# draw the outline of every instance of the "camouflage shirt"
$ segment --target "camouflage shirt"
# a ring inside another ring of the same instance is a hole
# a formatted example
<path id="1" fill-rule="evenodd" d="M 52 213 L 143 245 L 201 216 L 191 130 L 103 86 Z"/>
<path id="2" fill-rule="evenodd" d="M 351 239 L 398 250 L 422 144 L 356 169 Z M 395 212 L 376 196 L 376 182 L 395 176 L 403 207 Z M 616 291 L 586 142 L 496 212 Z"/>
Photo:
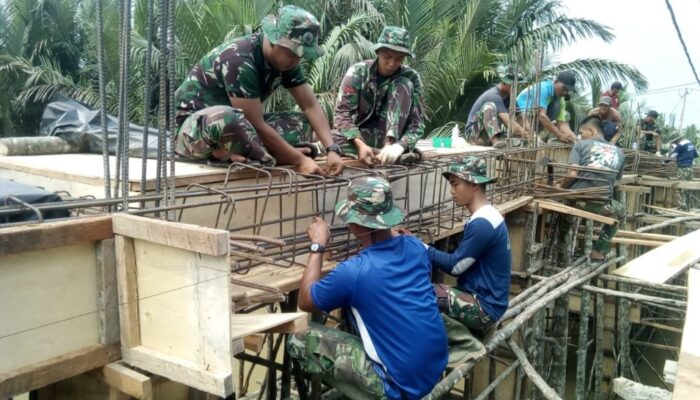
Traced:
<path id="1" fill-rule="evenodd" d="M 286 89 L 306 83 L 306 79 L 300 66 L 284 72 L 277 71 L 263 59 L 263 33 L 256 33 L 251 35 L 232 40 L 217 47 L 204 56 L 200 61 L 190 72 L 175 94 L 175 100 L 177 104 L 176 118 L 179 127 L 189 114 L 204 108 L 217 105 L 230 105 L 229 97 L 242 98 L 258 98 L 263 102 L 281 83 Z"/>
<path id="2" fill-rule="evenodd" d="M 407 78 L 413 83 L 414 93 L 416 100 L 409 111 L 408 120 L 404 132 L 398 132 L 399 141 L 412 149 L 418 140 L 423 137 L 425 127 L 424 122 L 424 109 L 423 88 L 419 73 L 408 66 L 402 65 L 393 76 L 381 80 L 377 71 L 376 59 L 359 62 L 352 66 L 345 75 L 341 84 L 336 102 L 334 117 L 334 127 L 349 140 L 361 136 L 359 128 L 365 123 L 377 117 L 384 105 L 387 90 L 392 80 L 401 77 Z"/>

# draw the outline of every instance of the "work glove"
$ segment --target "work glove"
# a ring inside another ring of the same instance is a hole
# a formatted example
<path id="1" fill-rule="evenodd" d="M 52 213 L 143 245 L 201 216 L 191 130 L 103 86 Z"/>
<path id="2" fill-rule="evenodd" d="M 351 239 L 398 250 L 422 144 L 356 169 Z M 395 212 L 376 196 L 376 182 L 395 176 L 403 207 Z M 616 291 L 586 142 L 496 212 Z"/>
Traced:
<path id="1" fill-rule="evenodd" d="M 660 152 L 657 151 L 655 154 L 655 156 L 660 157 L 662 156 Z"/>
<path id="2" fill-rule="evenodd" d="M 395 163 L 404 152 L 404 147 L 400 144 L 397 143 L 389 145 L 383 147 L 377 158 L 379 159 L 380 163 L 384 165 L 391 164 Z"/>

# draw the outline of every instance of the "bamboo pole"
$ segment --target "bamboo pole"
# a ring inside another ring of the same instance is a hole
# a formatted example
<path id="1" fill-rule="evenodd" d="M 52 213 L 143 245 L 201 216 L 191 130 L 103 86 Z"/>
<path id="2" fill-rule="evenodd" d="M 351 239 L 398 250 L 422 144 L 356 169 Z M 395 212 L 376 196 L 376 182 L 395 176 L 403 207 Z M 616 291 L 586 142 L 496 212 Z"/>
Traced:
<path id="1" fill-rule="evenodd" d="M 630 345 L 629 340 L 630 326 L 629 313 L 630 301 L 622 295 L 618 300 L 618 329 L 620 360 L 620 377 L 630 378 L 631 369 L 630 354 Z M 618 288 L 621 292 L 627 294 L 626 291 L 629 289 L 627 284 L 619 283 Z"/>
<path id="2" fill-rule="evenodd" d="M 687 302 L 679 300 L 667 299 L 659 297 L 635 293 L 631 293 L 601 288 L 589 285 L 581 285 L 582 290 L 630 300 L 642 303 L 648 303 L 665 305 L 679 307 L 683 309 L 687 308 Z"/>
<path id="3" fill-rule="evenodd" d="M 596 348 L 595 346 L 594 373 L 595 388 L 594 391 L 594 400 L 603 400 L 603 392 L 602 388 L 603 382 L 603 366 L 604 356 L 603 352 L 604 330 L 604 296 L 601 292 L 596 294 L 595 303 L 596 329 L 595 338 Z M 598 280 L 598 286 L 602 285 L 602 281 Z"/>
<path id="4" fill-rule="evenodd" d="M 511 349 L 516 356 L 526 374 L 539 390 L 544 397 L 549 400 L 561 400 L 561 398 L 552 387 L 549 386 L 528 361 L 523 350 L 519 348 L 515 342 L 511 338 L 508 342 Z"/>
<path id="5" fill-rule="evenodd" d="M 566 385 L 567 355 L 568 332 L 569 322 L 569 298 L 568 293 L 555 300 L 552 329 L 555 340 L 552 353 L 552 371 L 549 379 L 553 388 L 560 397 L 564 397 Z"/>
<path id="6" fill-rule="evenodd" d="M 505 380 L 516 368 L 520 366 L 519 360 L 515 360 L 512 364 L 503 371 L 499 376 L 492 380 L 491 379 L 491 383 L 473 400 L 485 400 L 491 393 L 495 391 L 499 384 Z"/>
<path id="7" fill-rule="evenodd" d="M 684 295 L 687 295 L 687 288 L 682 286 L 666 284 L 660 284 L 647 282 L 631 278 L 614 275 L 603 274 L 598 277 L 602 279 L 608 281 L 626 283 L 635 286 L 646 288 L 656 289 L 662 291 L 667 291 Z"/>
<path id="8" fill-rule="evenodd" d="M 683 222 L 693 221 L 700 220 L 700 215 L 698 216 L 688 216 L 673 218 L 663 222 L 655 224 L 640 228 L 636 230 L 637 233 L 641 233 L 669 226 L 675 224 Z"/>
<path id="9" fill-rule="evenodd" d="M 575 389 L 576 400 L 586 400 L 588 396 L 586 384 L 586 364 L 588 349 L 588 325 L 590 301 L 591 293 L 585 290 L 581 295 L 580 302 L 579 335 L 577 352 L 576 389 Z"/>

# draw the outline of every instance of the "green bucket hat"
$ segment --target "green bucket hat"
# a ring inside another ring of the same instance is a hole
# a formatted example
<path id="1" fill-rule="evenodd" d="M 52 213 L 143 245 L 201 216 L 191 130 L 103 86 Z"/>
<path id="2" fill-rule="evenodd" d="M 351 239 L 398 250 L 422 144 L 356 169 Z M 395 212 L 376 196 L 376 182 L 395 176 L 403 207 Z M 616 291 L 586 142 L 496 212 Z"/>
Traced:
<path id="1" fill-rule="evenodd" d="M 394 205 L 390 184 L 386 180 L 375 177 L 360 177 L 352 180 L 348 187 L 348 198 L 337 203 L 335 209 L 335 214 L 347 224 L 353 223 L 371 229 L 388 229 L 401 223 L 405 217 L 405 212 Z"/>
<path id="2" fill-rule="evenodd" d="M 497 178 L 489 178 L 486 174 L 487 166 L 485 160 L 474 157 L 456 158 L 445 173 L 444 171 L 442 176 L 448 179 L 451 175 L 474 184 L 486 184 L 495 182 Z"/>
<path id="3" fill-rule="evenodd" d="M 410 34 L 404 28 L 393 26 L 388 26 L 383 29 L 376 43 L 373 47 L 373 49 L 376 53 L 380 48 L 386 48 L 403 53 L 413 58 L 414 56 L 410 49 Z"/>
<path id="4" fill-rule="evenodd" d="M 270 42 L 276 45 L 288 48 L 298 56 L 310 60 L 316 59 L 324 54 L 324 50 L 318 45 L 318 40 L 320 32 L 320 26 L 318 21 L 315 16 L 303 9 L 297 6 L 289 5 L 279 9 L 276 15 L 269 15 L 263 18 L 262 23 L 262 30 Z"/>

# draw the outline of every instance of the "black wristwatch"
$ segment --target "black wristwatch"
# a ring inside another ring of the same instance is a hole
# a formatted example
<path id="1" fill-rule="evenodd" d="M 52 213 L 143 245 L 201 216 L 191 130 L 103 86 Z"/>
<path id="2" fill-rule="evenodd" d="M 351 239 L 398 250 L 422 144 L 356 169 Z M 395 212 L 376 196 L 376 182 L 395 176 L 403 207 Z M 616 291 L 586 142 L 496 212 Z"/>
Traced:
<path id="1" fill-rule="evenodd" d="M 326 153 L 334 152 L 338 154 L 339 156 L 341 153 L 340 145 L 339 147 L 335 142 L 328 147 L 326 149 Z"/>
<path id="2" fill-rule="evenodd" d="M 311 253 L 323 253 L 325 250 L 325 246 L 317 242 L 312 242 L 310 245 L 309 249 Z"/>

